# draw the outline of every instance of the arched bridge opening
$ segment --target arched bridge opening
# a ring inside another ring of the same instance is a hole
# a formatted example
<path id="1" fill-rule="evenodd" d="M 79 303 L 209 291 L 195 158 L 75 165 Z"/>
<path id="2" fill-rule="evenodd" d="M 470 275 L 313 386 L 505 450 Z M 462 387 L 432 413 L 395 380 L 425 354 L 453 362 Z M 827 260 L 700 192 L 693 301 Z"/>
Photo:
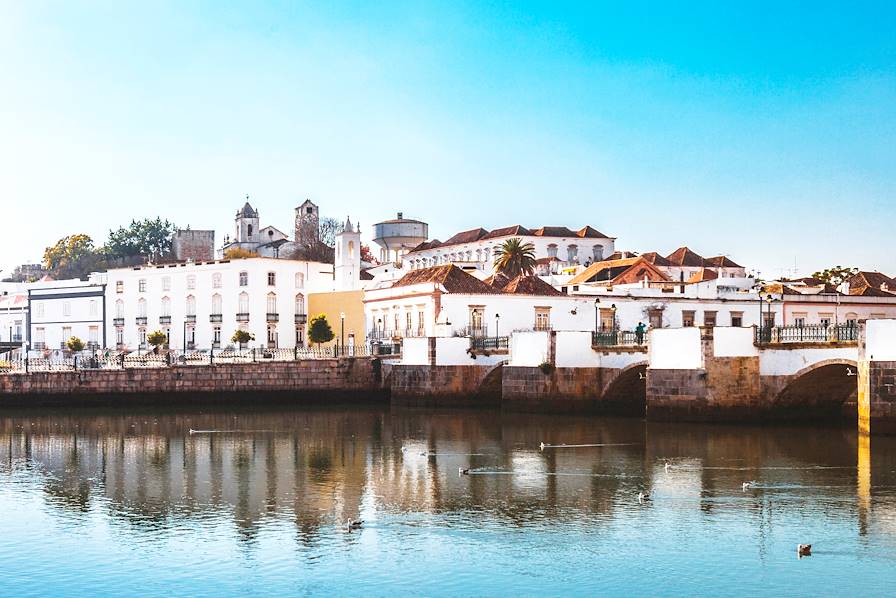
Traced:
<path id="1" fill-rule="evenodd" d="M 602 406 L 608 411 L 624 415 L 641 416 L 646 415 L 646 394 L 647 362 L 640 362 L 625 367 L 606 385 L 600 399 Z"/>
<path id="2" fill-rule="evenodd" d="M 808 367 L 794 375 L 792 379 L 774 399 L 774 409 L 777 414 L 788 419 L 803 420 L 832 420 L 855 421 L 857 417 L 857 364 L 849 360 L 828 360 Z"/>

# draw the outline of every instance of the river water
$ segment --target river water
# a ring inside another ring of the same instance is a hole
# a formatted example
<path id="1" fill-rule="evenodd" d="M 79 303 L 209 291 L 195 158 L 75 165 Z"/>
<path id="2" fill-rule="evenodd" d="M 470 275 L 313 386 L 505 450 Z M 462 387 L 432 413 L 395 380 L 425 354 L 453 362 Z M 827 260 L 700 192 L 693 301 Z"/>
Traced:
<path id="1" fill-rule="evenodd" d="M 875 438 L 862 444 L 851 429 L 718 426 L 646 423 L 640 420 L 506 414 L 490 411 L 418 411 L 368 407 L 303 410 L 261 407 L 252 411 L 94 411 L 0 414 L 0 594 L 14 596 L 432 595 L 447 596 L 688 594 L 693 595 L 895 595 L 896 583 L 896 438 Z M 797 558 L 797 543 L 812 543 L 813 556 Z M 349 518 L 365 521 L 360 531 L 344 529 Z M 603 446 L 539 448 L 541 443 Z M 638 492 L 649 492 L 650 500 L 639 503 Z"/>

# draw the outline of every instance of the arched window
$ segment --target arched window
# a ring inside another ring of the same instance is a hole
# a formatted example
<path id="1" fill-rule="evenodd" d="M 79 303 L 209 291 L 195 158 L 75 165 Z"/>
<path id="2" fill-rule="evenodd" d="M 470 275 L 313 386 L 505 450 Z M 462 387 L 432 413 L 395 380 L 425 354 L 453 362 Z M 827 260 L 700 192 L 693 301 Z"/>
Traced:
<path id="1" fill-rule="evenodd" d="M 355 256 L 354 252 L 355 250 L 354 241 L 349 241 L 348 247 L 349 251 L 349 258 L 353 260 Z"/>
<path id="2" fill-rule="evenodd" d="M 162 298 L 161 305 L 161 316 L 171 316 L 171 303 L 170 298 L 166 296 Z"/>
<path id="3" fill-rule="evenodd" d="M 222 314 L 222 299 L 221 295 L 216 293 L 212 298 L 212 314 L 218 315 Z"/>
<path id="4" fill-rule="evenodd" d="M 194 295 L 189 295 L 186 299 L 186 315 L 191 316 L 196 316 L 196 303 Z"/>
<path id="5" fill-rule="evenodd" d="M 567 247 L 567 261 L 572 262 L 577 261 L 578 257 L 578 245 L 572 244 Z"/>
<path id="6" fill-rule="evenodd" d="M 304 288 L 304 286 L 305 278 L 304 273 L 298 272 L 295 275 L 295 288 Z"/>
<path id="7" fill-rule="evenodd" d="M 248 224 L 247 227 L 247 233 L 249 237 L 251 237 L 253 233 L 253 226 L 250 224 Z"/>
<path id="8" fill-rule="evenodd" d="M 116 301 L 116 318 L 124 318 L 124 304 L 123 300 L 120 299 Z"/>
<path id="9" fill-rule="evenodd" d="M 603 249 L 604 249 L 602 245 L 594 245 L 593 248 L 593 260 L 596 262 L 603 260 Z"/>
<path id="10" fill-rule="evenodd" d="M 141 298 L 138 302 L 138 317 L 147 317 L 147 303 L 145 299 Z"/>
<path id="11" fill-rule="evenodd" d="M 271 292 L 267 296 L 267 314 L 273 314 L 278 313 L 277 304 L 277 298 L 275 293 Z"/>
<path id="12" fill-rule="evenodd" d="M 276 273 L 274 272 L 268 272 L 267 275 L 267 282 L 268 286 L 275 286 L 276 284 Z"/>
<path id="13" fill-rule="evenodd" d="M 557 257 L 558 250 L 558 246 L 552 243 L 547 246 L 547 251 L 548 257 L 555 258 Z"/>
<path id="14" fill-rule="evenodd" d="M 303 315 L 306 313 L 305 306 L 305 299 L 304 294 L 300 293 L 295 295 L 295 315 Z"/>
<path id="15" fill-rule="evenodd" d="M 245 314 L 249 313 L 249 295 L 243 291 L 239 296 L 239 313 Z"/>

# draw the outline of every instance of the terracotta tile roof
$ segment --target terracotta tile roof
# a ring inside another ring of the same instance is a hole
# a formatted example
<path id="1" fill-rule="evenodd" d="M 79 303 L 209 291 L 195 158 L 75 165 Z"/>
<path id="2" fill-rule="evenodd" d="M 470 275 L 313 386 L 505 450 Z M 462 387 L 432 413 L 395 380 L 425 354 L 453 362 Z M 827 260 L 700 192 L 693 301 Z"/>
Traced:
<path id="1" fill-rule="evenodd" d="M 601 232 L 587 225 L 575 233 L 577 237 L 584 238 L 609 238 Z"/>
<path id="2" fill-rule="evenodd" d="M 896 292 L 896 280 L 879 272 L 864 271 L 860 271 L 848 279 L 850 295 L 879 296 L 893 296 Z M 866 293 L 865 290 L 869 290 L 884 293 L 880 294 Z"/>
<path id="3" fill-rule="evenodd" d="M 572 237 L 576 236 L 576 233 L 566 227 L 554 226 L 545 226 L 531 231 L 532 235 L 546 237 Z"/>
<path id="4" fill-rule="evenodd" d="M 527 236 L 533 234 L 527 229 L 519 225 L 512 226 L 495 229 L 481 238 L 488 239 L 509 236 Z"/>
<path id="5" fill-rule="evenodd" d="M 447 240 L 443 245 L 448 245 L 468 243 L 477 241 L 485 237 L 488 233 L 488 231 L 482 228 L 478 228 L 458 233 Z"/>
<path id="6" fill-rule="evenodd" d="M 395 283 L 392 288 L 427 283 L 433 283 L 443 286 L 448 293 L 472 294 L 496 294 L 501 292 L 467 273 L 452 263 L 433 267 L 410 271 Z"/>
<path id="7" fill-rule="evenodd" d="M 721 267 L 738 268 L 742 267 L 726 256 L 715 256 L 713 257 L 705 258 L 702 264 L 706 267 L 713 267 L 717 268 Z"/>
<path id="8" fill-rule="evenodd" d="M 545 258 L 540 258 L 536 259 L 536 264 L 548 264 L 553 262 L 557 262 L 561 261 L 559 258 L 555 257 L 543 257 Z"/>
<path id="9" fill-rule="evenodd" d="M 686 247 L 681 247 L 666 257 L 672 266 L 697 267 L 701 267 L 705 264 L 703 258 L 685 246 Z"/>
<path id="10" fill-rule="evenodd" d="M 505 286 L 511 282 L 511 279 L 503 273 L 498 272 L 488 277 L 483 280 L 488 285 L 497 289 L 504 289 Z"/>
<path id="11" fill-rule="evenodd" d="M 688 279 L 689 284 L 714 280 L 718 278 L 718 274 L 714 270 L 706 268 L 702 268 Z"/>
<path id="12" fill-rule="evenodd" d="M 878 288 L 868 286 L 854 289 L 851 286 L 849 290 L 849 295 L 854 296 L 879 297 L 888 297 L 892 298 L 896 297 L 896 293 L 883 290 Z"/>
<path id="13" fill-rule="evenodd" d="M 435 248 L 440 246 L 443 244 L 437 239 L 432 239 L 434 240 L 424 242 L 413 248 L 409 253 Z"/>
<path id="14" fill-rule="evenodd" d="M 360 273 L 359 277 L 361 281 L 362 280 L 374 280 L 374 276 L 369 272 L 369 269 L 363 269 Z"/>
<path id="15" fill-rule="evenodd" d="M 563 294 L 547 282 L 534 275 L 520 275 L 508 283 L 503 287 L 503 292 L 507 294 L 526 295 L 553 296 L 558 296 Z"/>
<path id="16" fill-rule="evenodd" d="M 566 283 L 571 285 L 595 281 L 607 281 L 611 280 L 638 262 L 644 260 L 641 256 L 631 258 L 615 260 L 607 260 L 593 263 Z"/>
<path id="17" fill-rule="evenodd" d="M 663 266 L 667 267 L 672 265 L 670 261 L 666 258 L 656 252 L 648 252 L 641 255 L 645 260 L 654 265 L 659 266 Z"/>

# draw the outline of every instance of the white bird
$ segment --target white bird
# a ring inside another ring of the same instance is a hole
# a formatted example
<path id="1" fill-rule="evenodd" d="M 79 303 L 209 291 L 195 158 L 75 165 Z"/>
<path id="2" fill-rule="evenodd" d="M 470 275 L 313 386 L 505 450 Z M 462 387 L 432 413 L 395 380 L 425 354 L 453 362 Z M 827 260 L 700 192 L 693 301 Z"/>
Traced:
<path id="1" fill-rule="evenodd" d="M 469 475 L 470 470 L 469 468 L 465 468 L 459 467 L 459 475 Z"/>
<path id="2" fill-rule="evenodd" d="M 645 492 L 639 492 L 638 497 L 638 503 L 642 503 L 650 499 L 650 497 L 649 493 Z"/>
<path id="3" fill-rule="evenodd" d="M 798 544 L 797 548 L 797 552 L 799 557 L 807 556 L 811 556 L 811 552 L 812 546 L 811 544 Z"/>
<path id="4" fill-rule="evenodd" d="M 542 450 L 543 451 L 545 447 L 546 446 L 544 442 L 541 442 L 540 445 L 540 450 Z"/>
<path id="5" fill-rule="evenodd" d="M 669 472 L 671 467 L 668 461 L 666 461 L 664 465 L 664 468 L 666 472 Z"/>
<path id="6" fill-rule="evenodd" d="M 744 482 L 742 485 L 742 491 L 744 491 L 744 492 L 748 489 L 753 487 L 754 486 L 756 482 L 754 481 L 747 481 L 749 482 Z"/>

